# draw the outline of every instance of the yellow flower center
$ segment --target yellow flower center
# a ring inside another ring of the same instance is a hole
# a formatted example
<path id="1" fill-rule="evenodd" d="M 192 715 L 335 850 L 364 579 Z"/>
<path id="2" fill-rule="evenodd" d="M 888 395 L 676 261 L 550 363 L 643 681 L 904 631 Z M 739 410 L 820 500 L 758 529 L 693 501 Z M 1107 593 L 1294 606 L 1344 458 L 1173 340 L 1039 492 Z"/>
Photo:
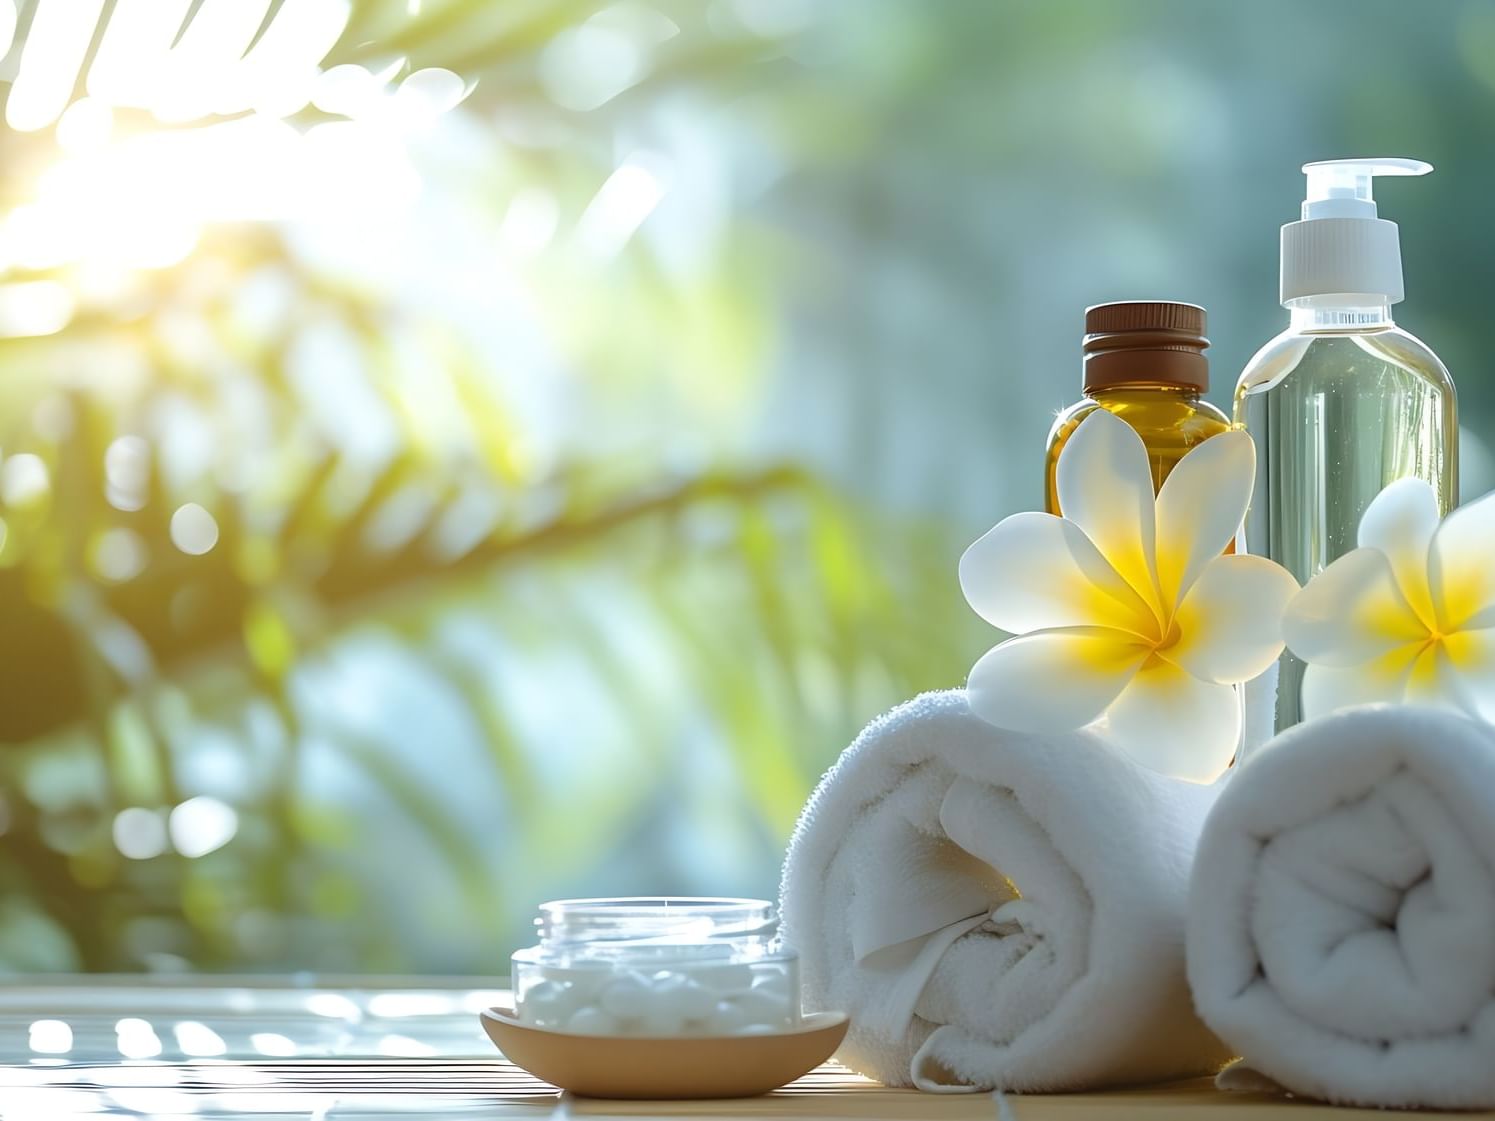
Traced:
<path id="1" fill-rule="evenodd" d="M 1154 646 L 1155 651 L 1160 652 L 1165 651 L 1177 645 L 1181 639 L 1183 633 L 1176 619 L 1170 621 L 1163 633 L 1162 637 Z"/>

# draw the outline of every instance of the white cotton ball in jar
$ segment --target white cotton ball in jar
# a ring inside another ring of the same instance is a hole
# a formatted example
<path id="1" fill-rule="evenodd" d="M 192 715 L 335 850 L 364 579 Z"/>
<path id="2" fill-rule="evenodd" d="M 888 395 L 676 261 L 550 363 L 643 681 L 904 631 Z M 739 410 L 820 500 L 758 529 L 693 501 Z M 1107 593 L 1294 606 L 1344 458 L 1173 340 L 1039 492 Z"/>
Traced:
<path id="1" fill-rule="evenodd" d="M 702 1020 L 710 1016 L 715 1009 L 716 997 L 693 979 L 681 974 L 666 974 L 655 977 L 651 999 L 654 1012 L 662 1016 L 675 1017 L 682 1021 Z"/>
<path id="2" fill-rule="evenodd" d="M 578 1007 L 583 1003 L 595 1003 L 602 989 L 615 975 L 614 970 L 608 965 L 594 966 L 546 966 L 542 975 L 546 981 L 565 984 L 578 1000 Z"/>
<path id="3" fill-rule="evenodd" d="M 737 1036 L 748 1036 L 771 1035 L 783 1030 L 780 1025 L 764 1023 L 748 1023 L 737 1029 L 733 1034 Z"/>
<path id="4" fill-rule="evenodd" d="M 648 1038 L 671 1037 L 681 1035 L 684 1025 L 683 1018 L 663 1009 L 656 1008 L 647 1013 L 636 1025 L 634 1033 Z"/>
<path id="5" fill-rule="evenodd" d="M 790 1019 L 790 999 L 787 993 L 768 986 L 755 986 L 752 990 L 731 999 L 742 1016 L 743 1022 L 768 1024 L 778 1027 L 787 1027 Z"/>
<path id="6" fill-rule="evenodd" d="M 724 999 L 718 1001 L 713 1011 L 705 1020 L 705 1027 L 710 1035 L 733 1035 L 748 1024 L 749 1020 L 746 1014 L 734 1000 Z"/>
<path id="7" fill-rule="evenodd" d="M 546 980 L 533 985 L 523 992 L 519 1008 L 520 1020 L 539 1026 L 554 1026 L 565 1023 L 582 1003 L 580 996 L 565 982 Z"/>
<path id="8" fill-rule="evenodd" d="M 646 978 L 634 973 L 625 973 L 615 977 L 602 988 L 598 1001 L 603 1010 L 621 1020 L 639 1019 L 649 1013 L 651 1006 L 652 986 Z"/>
<path id="9" fill-rule="evenodd" d="M 705 966 L 692 971 L 692 977 L 705 988 L 720 995 L 733 995 L 747 991 L 752 988 L 754 979 L 754 969 L 749 965 L 741 963 Z"/>
<path id="10" fill-rule="evenodd" d="M 759 972 L 753 979 L 751 989 L 771 994 L 783 1001 L 787 1001 L 790 995 L 790 983 L 787 971 L 776 969 Z"/>
<path id="11" fill-rule="evenodd" d="M 614 1017 L 594 1005 L 587 1005 L 574 1013 L 566 1023 L 566 1031 L 576 1034 L 597 1035 L 606 1035 L 617 1034 L 618 1024 Z"/>

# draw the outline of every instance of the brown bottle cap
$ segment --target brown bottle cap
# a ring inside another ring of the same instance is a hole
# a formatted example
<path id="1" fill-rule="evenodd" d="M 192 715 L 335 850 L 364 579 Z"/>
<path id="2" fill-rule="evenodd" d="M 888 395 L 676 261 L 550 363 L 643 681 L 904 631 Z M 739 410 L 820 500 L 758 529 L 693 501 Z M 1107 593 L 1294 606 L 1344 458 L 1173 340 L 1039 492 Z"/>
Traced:
<path id="1" fill-rule="evenodd" d="M 1127 385 L 1162 385 L 1204 391 L 1209 389 L 1205 308 L 1192 304 L 1162 301 L 1130 301 L 1096 305 L 1086 309 L 1085 321 L 1083 385 L 1085 392 Z"/>

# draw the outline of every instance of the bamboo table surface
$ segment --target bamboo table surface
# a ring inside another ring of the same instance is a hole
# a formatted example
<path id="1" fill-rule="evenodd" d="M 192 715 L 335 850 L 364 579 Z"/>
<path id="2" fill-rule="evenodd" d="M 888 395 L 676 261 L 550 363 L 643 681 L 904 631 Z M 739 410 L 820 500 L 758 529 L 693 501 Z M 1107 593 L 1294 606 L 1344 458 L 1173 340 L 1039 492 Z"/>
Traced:
<path id="1" fill-rule="evenodd" d="M 1167 1121 L 1197 1117 L 1212 1121 L 1335 1121 L 1388 1116 L 1382 1111 L 1336 1108 L 1272 1094 L 1221 1092 L 1207 1079 L 1143 1088 L 1078 1095 L 932 1095 L 886 1088 L 832 1063 L 770 1096 L 717 1102 L 626 1102 L 583 1099 L 561 1094 L 498 1057 L 478 1026 L 476 1010 L 503 1002 L 506 992 L 451 982 L 353 983 L 171 982 L 125 978 L 72 978 L 0 987 L 0 1118 L 4 1121 L 81 1121 L 108 1118 L 196 1121 L 373 1121 L 395 1117 L 566 1120 L 585 1118 L 863 1118 L 869 1121 Z M 1417 1118 L 1467 1118 L 1494 1114 L 1423 1112 Z"/>

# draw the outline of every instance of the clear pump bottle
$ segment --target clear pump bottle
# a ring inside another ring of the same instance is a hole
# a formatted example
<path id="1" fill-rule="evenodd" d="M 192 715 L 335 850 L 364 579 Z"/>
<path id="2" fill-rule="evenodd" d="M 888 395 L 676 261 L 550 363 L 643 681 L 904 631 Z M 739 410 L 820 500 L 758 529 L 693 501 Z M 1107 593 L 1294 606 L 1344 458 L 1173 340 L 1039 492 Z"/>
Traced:
<path id="1" fill-rule="evenodd" d="M 1309 185 L 1300 220 L 1282 228 L 1281 301 L 1291 314 L 1289 328 L 1264 346 L 1247 364 L 1236 389 L 1233 418 L 1256 439 L 1258 476 L 1245 528 L 1247 551 L 1277 560 L 1303 584 L 1357 544 L 1358 523 L 1370 502 L 1387 484 L 1406 477 L 1422 478 L 1434 487 L 1444 514 L 1457 502 L 1457 423 L 1454 385 L 1444 365 L 1426 345 L 1394 324 L 1390 308 L 1404 297 L 1397 226 L 1377 217 L 1371 182 L 1376 175 L 1422 175 L 1432 167 L 1412 159 L 1333 160 L 1304 166 Z M 1302 663 L 1286 653 L 1277 670 L 1247 688 L 1247 748 L 1300 720 Z"/>

